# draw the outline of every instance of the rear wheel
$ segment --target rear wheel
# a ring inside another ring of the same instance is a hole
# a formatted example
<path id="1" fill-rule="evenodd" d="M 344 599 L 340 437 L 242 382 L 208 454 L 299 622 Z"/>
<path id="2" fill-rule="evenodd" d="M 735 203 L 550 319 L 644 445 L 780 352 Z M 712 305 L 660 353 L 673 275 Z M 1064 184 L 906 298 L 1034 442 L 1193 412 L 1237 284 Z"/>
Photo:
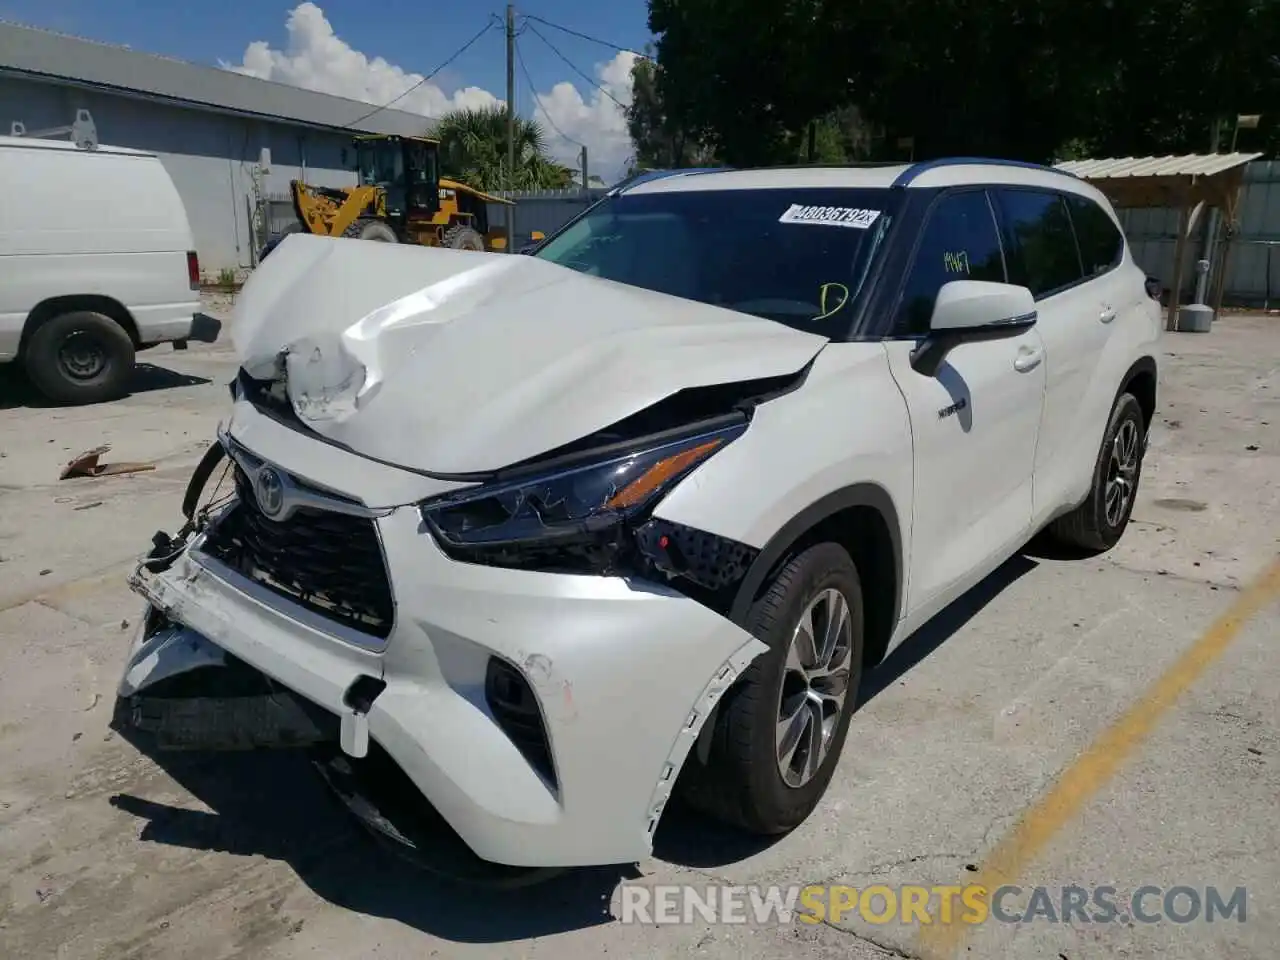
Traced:
<path id="1" fill-rule="evenodd" d="M 354 222 L 342 233 L 344 237 L 382 242 L 398 243 L 398 238 L 393 229 L 384 221 L 373 219 L 362 219 Z"/>
<path id="2" fill-rule="evenodd" d="M 1049 528 L 1050 535 L 1065 545 L 1095 553 L 1107 551 L 1118 542 L 1127 526 L 1136 497 L 1146 443 L 1145 419 L 1140 405 L 1133 395 L 1125 392 L 1116 402 L 1096 461 L 1092 485 L 1088 498 L 1076 509 L 1055 521 Z"/>
<path id="3" fill-rule="evenodd" d="M 75 311 L 56 316 L 40 325 L 32 334 L 24 350 L 24 365 L 30 381 L 47 398 L 63 404 L 89 404 L 117 398 L 125 394 L 134 368 L 135 347 L 129 334 L 111 318 L 95 312 Z"/>
<path id="4" fill-rule="evenodd" d="M 486 250 L 483 236 L 474 228 L 464 224 L 458 224 L 445 231 L 442 241 L 442 245 L 447 248 L 469 250 L 481 252 Z"/>
<path id="5" fill-rule="evenodd" d="M 705 767 L 690 759 L 681 786 L 689 805 L 755 834 L 781 834 L 800 824 L 819 803 L 833 776 L 856 704 L 863 659 L 864 630 L 862 596 L 858 572 L 848 553 L 836 543 L 819 543 L 787 563 L 749 613 L 745 628 L 771 648 L 752 663 L 719 706 L 712 734 L 711 752 Z"/>

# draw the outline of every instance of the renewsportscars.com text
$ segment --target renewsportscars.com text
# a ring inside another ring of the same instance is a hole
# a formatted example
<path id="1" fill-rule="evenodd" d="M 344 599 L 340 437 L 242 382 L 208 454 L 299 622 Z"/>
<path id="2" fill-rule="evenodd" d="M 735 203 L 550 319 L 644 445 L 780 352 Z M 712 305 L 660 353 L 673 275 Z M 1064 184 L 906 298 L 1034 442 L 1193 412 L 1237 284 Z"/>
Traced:
<path id="1" fill-rule="evenodd" d="M 876 885 L 860 888 L 844 885 L 764 886 L 623 884 L 619 889 L 617 914 L 619 921 L 652 924 L 686 924 L 698 922 L 745 924 L 836 923 L 854 917 L 873 924 L 983 924 L 992 920 L 1002 923 L 1141 923 L 1246 922 L 1247 890 L 1242 886 L 1227 891 L 1212 887 L 1143 885 L 1127 893 L 1112 885 L 1088 887 L 1073 885 L 1058 887 L 1005 885 L 990 891 L 979 885 Z"/>

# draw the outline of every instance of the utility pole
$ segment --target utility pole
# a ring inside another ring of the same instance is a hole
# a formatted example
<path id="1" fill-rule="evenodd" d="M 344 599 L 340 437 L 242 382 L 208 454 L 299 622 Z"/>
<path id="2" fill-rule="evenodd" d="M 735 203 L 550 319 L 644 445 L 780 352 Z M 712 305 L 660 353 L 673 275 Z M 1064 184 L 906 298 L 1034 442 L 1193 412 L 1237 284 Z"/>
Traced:
<path id="1" fill-rule="evenodd" d="M 581 149 L 581 174 L 583 194 L 584 198 L 589 198 L 588 149 L 584 144 Z"/>
<path id="2" fill-rule="evenodd" d="M 514 192 L 515 146 L 515 17 L 514 4 L 508 3 L 506 10 L 506 68 L 507 90 L 507 189 Z M 514 207 L 509 205 L 506 209 L 506 252 L 511 253 L 514 249 Z"/>

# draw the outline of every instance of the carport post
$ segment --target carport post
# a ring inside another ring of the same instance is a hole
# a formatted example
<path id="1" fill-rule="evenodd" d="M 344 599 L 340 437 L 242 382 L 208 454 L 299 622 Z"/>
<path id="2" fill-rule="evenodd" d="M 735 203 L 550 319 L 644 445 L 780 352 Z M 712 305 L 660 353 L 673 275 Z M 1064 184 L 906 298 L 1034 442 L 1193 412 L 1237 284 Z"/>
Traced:
<path id="1" fill-rule="evenodd" d="M 1213 318 L 1218 318 L 1223 300 L 1231 251 L 1235 245 L 1233 241 L 1237 232 L 1237 215 L 1239 211 L 1239 203 L 1243 189 L 1241 185 L 1233 185 L 1227 190 L 1223 222 L 1225 234 L 1221 243 L 1217 275 L 1212 295 Z"/>
<path id="2" fill-rule="evenodd" d="M 1176 330 L 1177 319 L 1183 273 L 1183 265 L 1189 217 L 1188 198 L 1182 197 L 1179 202 L 1179 214 L 1177 235 L 1175 243 L 1173 277 L 1172 277 L 1166 329 L 1170 331 Z"/>

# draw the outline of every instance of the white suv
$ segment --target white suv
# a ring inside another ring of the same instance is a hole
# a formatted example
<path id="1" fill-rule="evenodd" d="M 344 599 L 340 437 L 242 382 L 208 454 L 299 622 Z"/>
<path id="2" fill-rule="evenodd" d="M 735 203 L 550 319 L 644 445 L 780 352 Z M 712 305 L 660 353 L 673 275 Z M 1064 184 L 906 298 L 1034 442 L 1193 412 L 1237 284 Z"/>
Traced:
<path id="1" fill-rule="evenodd" d="M 234 334 L 242 363 L 229 420 L 189 489 L 186 528 L 158 544 L 133 581 L 149 605 L 120 693 L 118 726 L 151 731 L 162 744 L 331 744 L 343 791 L 367 822 L 400 838 L 362 791 L 361 769 L 375 761 L 412 781 L 414 805 L 439 815 L 482 863 L 535 867 L 631 862 L 645 855 L 676 782 L 693 803 L 751 832 L 786 832 L 813 811 L 834 773 L 864 670 L 1044 529 L 1090 552 L 1112 547 L 1128 523 L 1155 404 L 1159 313 L 1105 198 L 1088 184 L 1048 167 L 962 159 L 892 167 L 684 172 L 639 178 L 615 190 L 524 257 L 291 236 L 243 289 Z M 225 451 L 235 481 L 197 510 L 201 492 Z"/>

